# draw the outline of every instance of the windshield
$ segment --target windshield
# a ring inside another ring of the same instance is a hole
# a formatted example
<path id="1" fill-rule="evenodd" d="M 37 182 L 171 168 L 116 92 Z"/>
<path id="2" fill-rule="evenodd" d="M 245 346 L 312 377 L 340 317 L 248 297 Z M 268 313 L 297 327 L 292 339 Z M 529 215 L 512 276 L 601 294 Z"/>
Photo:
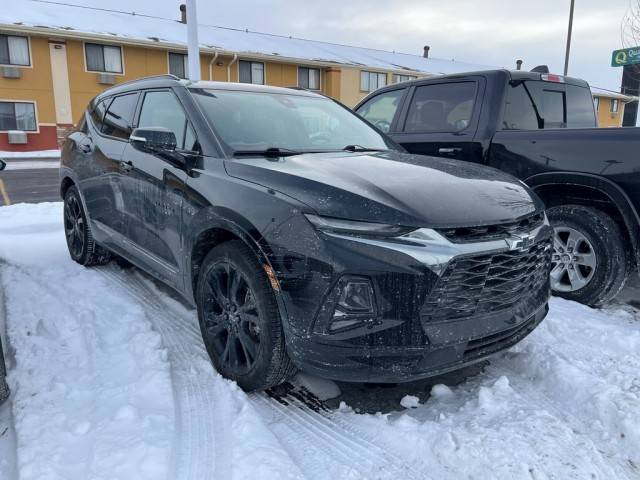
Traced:
<path id="1" fill-rule="evenodd" d="M 371 149 L 387 149 L 391 147 L 383 136 L 353 113 L 327 98 L 277 93 L 198 89 L 190 90 L 221 140 L 231 152 L 248 151 L 258 151 L 274 148 L 299 152 L 316 152 L 341 150 L 348 146 L 356 146 Z"/>

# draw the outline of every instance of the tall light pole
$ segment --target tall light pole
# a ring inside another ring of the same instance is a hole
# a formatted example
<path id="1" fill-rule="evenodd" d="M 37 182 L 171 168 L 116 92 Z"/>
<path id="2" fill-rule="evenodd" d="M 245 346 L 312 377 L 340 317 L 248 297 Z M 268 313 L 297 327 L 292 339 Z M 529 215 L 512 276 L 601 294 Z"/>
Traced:
<path id="1" fill-rule="evenodd" d="M 188 60 L 188 75 L 190 80 L 196 82 L 201 80 L 200 58 L 199 53 L 198 26 L 196 4 L 196 0 L 187 0 L 187 26 Z"/>
<path id="2" fill-rule="evenodd" d="M 570 11 L 568 29 L 566 45 L 565 61 L 564 66 L 564 76 L 567 76 L 568 72 L 569 59 L 570 53 L 571 42 L 572 32 L 573 17 L 574 9 L 574 0 L 571 0 L 570 7 Z"/>

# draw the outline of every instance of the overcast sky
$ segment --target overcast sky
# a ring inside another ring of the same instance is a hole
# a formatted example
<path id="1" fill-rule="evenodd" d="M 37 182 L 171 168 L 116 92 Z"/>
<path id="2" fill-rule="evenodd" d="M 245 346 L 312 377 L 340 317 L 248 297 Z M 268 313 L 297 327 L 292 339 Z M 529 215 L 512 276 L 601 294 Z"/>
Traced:
<path id="1" fill-rule="evenodd" d="M 553 72 L 562 73 L 570 0 L 394 0 L 235 0 L 231 1 L 198 0 L 199 22 L 340 43 L 420 54 L 424 45 L 431 45 L 431 56 L 515 69 L 515 59 L 523 58 L 525 70 L 540 64 L 547 64 Z M 610 67 L 611 51 L 621 47 L 620 24 L 631 0 L 576 0 L 572 46 L 569 70 L 570 75 L 583 78 L 595 86 L 619 91 L 622 69 Z M 180 0 L 109 0 L 108 5 L 102 0 L 67 0 L 72 3 L 118 9 L 174 18 L 178 18 Z"/>

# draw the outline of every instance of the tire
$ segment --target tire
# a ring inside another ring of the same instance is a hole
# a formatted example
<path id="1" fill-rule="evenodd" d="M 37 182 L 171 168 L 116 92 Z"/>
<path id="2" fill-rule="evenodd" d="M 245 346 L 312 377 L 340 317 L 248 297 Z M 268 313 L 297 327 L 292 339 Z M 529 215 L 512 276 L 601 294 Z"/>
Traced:
<path id="1" fill-rule="evenodd" d="M 91 228 L 78 191 L 75 186 L 70 186 L 65 194 L 63 220 L 66 240 L 70 256 L 76 262 L 84 266 L 102 265 L 108 263 L 110 256 L 109 252 L 95 242 L 92 233 Z"/>
<path id="2" fill-rule="evenodd" d="M 554 229 L 554 242 L 553 265 L 551 275 L 552 290 L 555 295 L 591 306 L 598 307 L 614 298 L 624 286 L 631 270 L 630 257 L 621 231 L 617 223 L 610 217 L 601 211 L 593 208 L 577 205 L 563 205 L 548 209 L 547 214 L 550 222 Z M 570 245 L 574 245 L 578 251 L 569 251 Z"/>
<path id="3" fill-rule="evenodd" d="M 296 370 L 286 351 L 285 337 L 274 293 L 264 270 L 253 252 L 242 241 L 232 240 L 213 248 L 205 258 L 200 269 L 196 290 L 196 299 L 200 328 L 207 351 L 216 370 L 226 378 L 233 380 L 246 391 L 263 390 L 277 385 L 289 379 Z"/>

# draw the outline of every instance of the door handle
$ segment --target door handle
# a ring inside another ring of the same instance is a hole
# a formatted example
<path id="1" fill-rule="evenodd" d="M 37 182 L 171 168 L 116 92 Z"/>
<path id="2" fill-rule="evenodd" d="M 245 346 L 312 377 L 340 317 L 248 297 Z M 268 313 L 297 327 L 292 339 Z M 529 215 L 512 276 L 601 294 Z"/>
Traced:
<path id="1" fill-rule="evenodd" d="M 120 167 L 122 171 L 127 172 L 131 171 L 134 168 L 133 163 L 133 162 L 129 160 L 129 161 L 122 160 L 120 163 Z"/>
<path id="2" fill-rule="evenodd" d="M 440 154 L 447 155 L 454 155 L 462 151 L 462 148 L 456 147 L 443 147 L 438 149 L 438 153 Z"/>

